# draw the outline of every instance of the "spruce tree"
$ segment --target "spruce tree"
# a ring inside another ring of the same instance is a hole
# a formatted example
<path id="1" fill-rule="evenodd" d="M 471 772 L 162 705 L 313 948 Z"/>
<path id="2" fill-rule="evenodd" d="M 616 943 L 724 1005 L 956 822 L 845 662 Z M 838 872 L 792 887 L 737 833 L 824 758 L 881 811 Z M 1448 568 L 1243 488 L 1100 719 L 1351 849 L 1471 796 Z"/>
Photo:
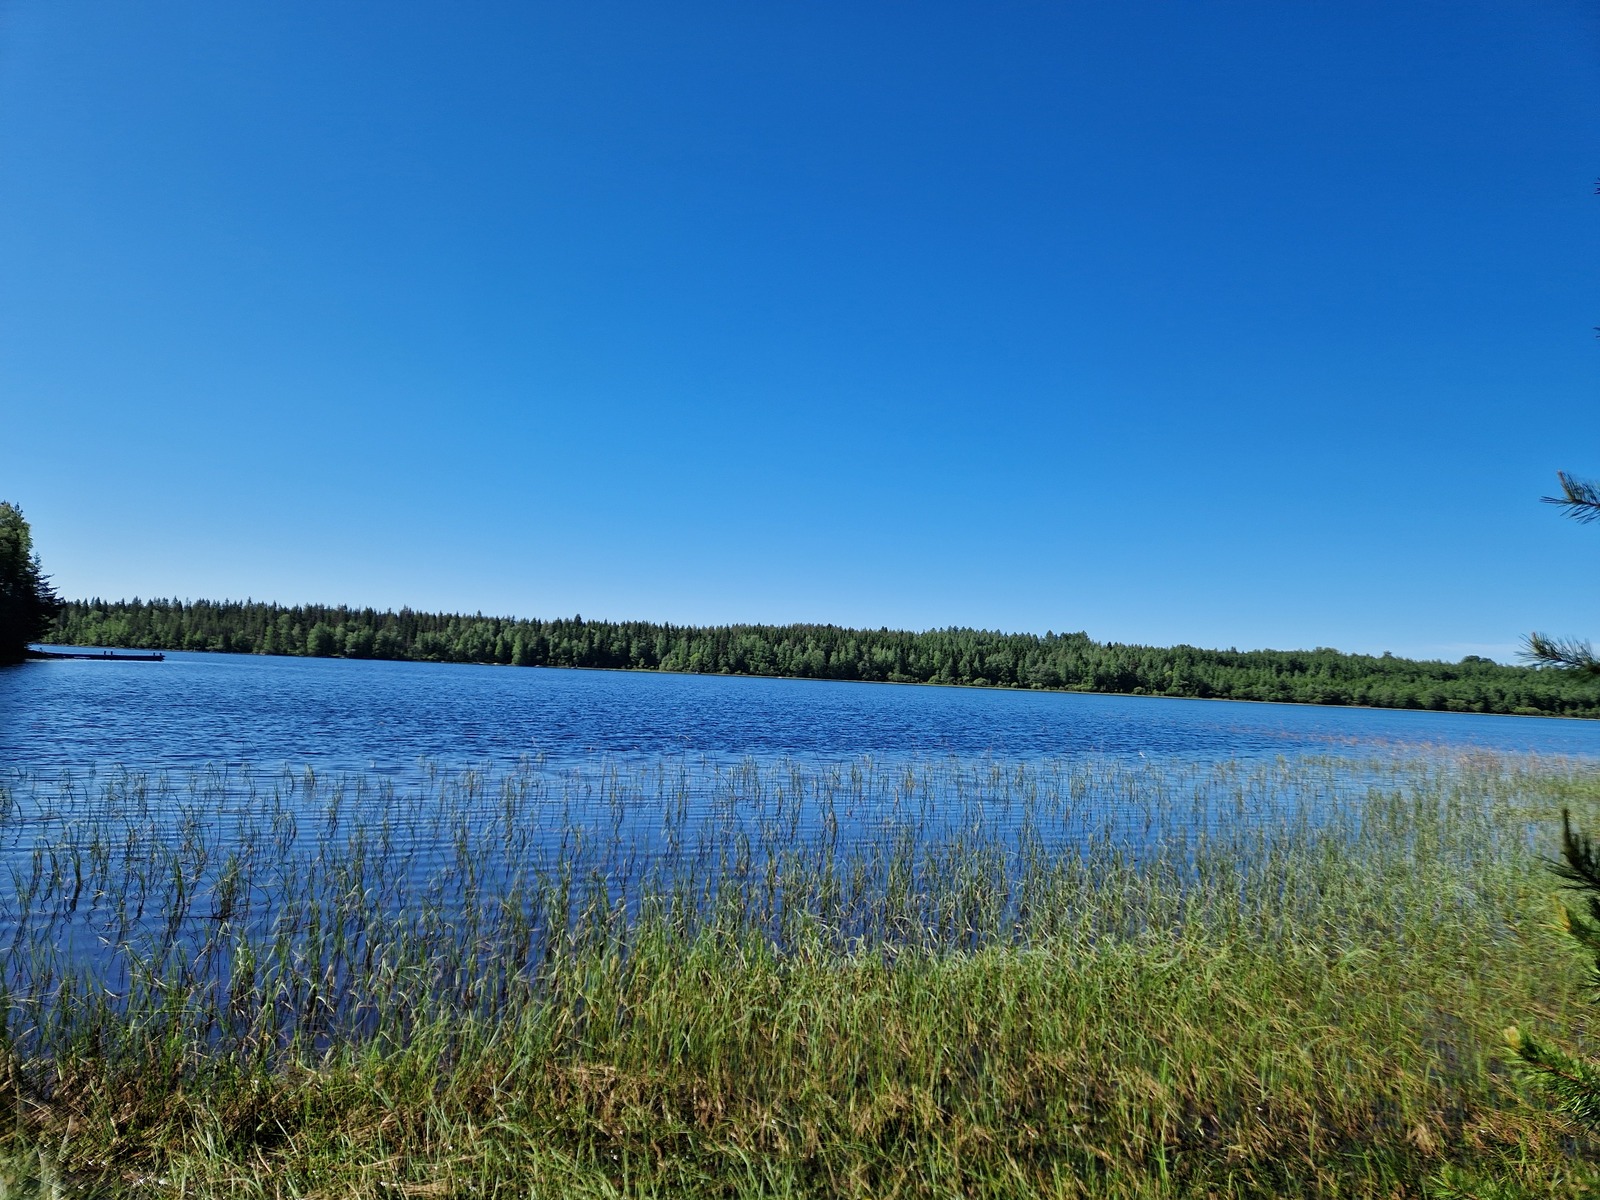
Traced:
<path id="1" fill-rule="evenodd" d="M 42 572 L 40 561 L 32 546 L 31 531 L 20 510 L 12 504 L 0 501 L 0 663 L 18 662 L 24 657 L 27 643 L 41 636 L 60 606 L 59 601 Z"/>

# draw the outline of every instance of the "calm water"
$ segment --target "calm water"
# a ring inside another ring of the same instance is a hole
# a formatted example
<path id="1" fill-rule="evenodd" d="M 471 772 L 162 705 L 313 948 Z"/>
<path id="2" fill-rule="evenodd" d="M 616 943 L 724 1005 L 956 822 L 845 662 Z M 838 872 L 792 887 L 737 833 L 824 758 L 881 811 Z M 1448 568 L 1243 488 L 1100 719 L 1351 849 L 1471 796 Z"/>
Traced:
<path id="1" fill-rule="evenodd" d="M 444 767 L 507 767 L 532 757 L 558 766 L 651 763 L 667 758 L 714 765 L 791 760 L 809 763 L 982 758 L 1012 762 L 1084 757 L 1189 761 L 1481 750 L 1600 758 L 1600 722 L 1552 719 L 1074 694 L 724 677 L 173 653 L 162 663 L 32 662 L 0 670 L 0 770 L 41 779 L 111 769 L 178 772 L 206 766 L 313 767 L 319 771 L 413 779 L 425 760 Z"/>

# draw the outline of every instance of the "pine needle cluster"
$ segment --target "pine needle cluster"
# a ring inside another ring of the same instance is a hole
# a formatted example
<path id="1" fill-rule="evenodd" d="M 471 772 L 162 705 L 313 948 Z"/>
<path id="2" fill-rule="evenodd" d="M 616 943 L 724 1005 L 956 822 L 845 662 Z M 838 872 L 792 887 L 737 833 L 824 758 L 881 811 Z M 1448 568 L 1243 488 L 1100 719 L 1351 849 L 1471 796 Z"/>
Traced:
<path id="1" fill-rule="evenodd" d="M 1551 1045 L 1513 1027 L 1506 1031 L 1506 1040 L 1521 1062 L 1530 1080 L 1562 1114 L 1589 1131 L 1600 1131 L 1600 1062 Z M 1564 886 L 1582 895 L 1576 912 L 1572 905 L 1562 904 L 1559 911 L 1561 927 L 1592 961 L 1590 979 L 1596 999 L 1600 1001 L 1600 849 L 1591 837 L 1574 829 L 1569 811 L 1563 809 L 1562 860 L 1550 864 L 1551 870 L 1564 881 Z"/>

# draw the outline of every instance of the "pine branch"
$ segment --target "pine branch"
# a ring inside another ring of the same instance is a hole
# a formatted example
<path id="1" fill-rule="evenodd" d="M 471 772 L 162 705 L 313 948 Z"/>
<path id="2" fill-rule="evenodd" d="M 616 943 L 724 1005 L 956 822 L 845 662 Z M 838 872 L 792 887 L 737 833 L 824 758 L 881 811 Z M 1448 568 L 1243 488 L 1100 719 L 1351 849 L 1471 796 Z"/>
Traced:
<path id="1" fill-rule="evenodd" d="M 1570 810 L 1563 808 L 1562 860 L 1551 864 L 1551 871 L 1565 881 L 1567 887 L 1600 896 L 1600 850 L 1591 837 L 1574 829 L 1571 821 Z"/>
<path id="2" fill-rule="evenodd" d="M 1597 968 L 1600 968 L 1600 924 L 1584 919 L 1570 909 L 1562 906 L 1560 922 L 1565 933 L 1589 952 L 1596 956 Z M 1591 895 L 1588 902 L 1592 914 L 1595 910 L 1597 898 Z"/>
<path id="3" fill-rule="evenodd" d="M 1514 1027 L 1506 1031 L 1506 1041 L 1522 1061 L 1526 1074 L 1554 1103 L 1557 1109 L 1587 1129 L 1600 1129 L 1600 1073 L 1595 1064 L 1539 1042 Z"/>
<path id="4" fill-rule="evenodd" d="M 1592 482 L 1578 479 L 1564 471 L 1558 471 L 1558 478 L 1563 493 L 1558 496 L 1547 496 L 1542 498 L 1543 502 L 1562 507 L 1566 515 L 1585 523 L 1600 519 L 1600 487 Z"/>
<path id="5" fill-rule="evenodd" d="M 1523 659 L 1536 663 L 1600 674 L 1600 656 L 1596 655 L 1590 643 L 1573 639 L 1556 638 L 1536 632 L 1528 637 L 1521 655 Z"/>

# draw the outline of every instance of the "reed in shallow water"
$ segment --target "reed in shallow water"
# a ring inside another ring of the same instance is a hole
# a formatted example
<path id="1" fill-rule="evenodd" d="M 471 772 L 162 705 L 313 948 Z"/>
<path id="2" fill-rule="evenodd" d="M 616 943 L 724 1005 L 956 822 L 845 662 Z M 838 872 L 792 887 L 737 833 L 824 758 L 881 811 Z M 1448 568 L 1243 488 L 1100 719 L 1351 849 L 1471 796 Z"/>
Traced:
<path id="1" fill-rule="evenodd" d="M 19 1148 L 49 1144 L 62 1169 L 115 1188 L 143 1178 L 182 1194 L 1406 1195 L 1447 1163 L 1498 1163 L 1543 1193 L 1592 1178 L 1590 1151 L 1519 1100 L 1497 1049 L 1499 1028 L 1530 1016 L 1576 1041 L 1583 982 L 1543 920 L 1552 883 L 1536 868 L 1560 806 L 1600 819 L 1600 778 L 1590 766 L 1487 758 L 1254 764 L 939 763 L 583 771 L 434 772 L 419 786 L 243 773 L 15 785 L 5 795 L 0 857 L 13 885 L 0 916 L 8 1090 Z"/>

